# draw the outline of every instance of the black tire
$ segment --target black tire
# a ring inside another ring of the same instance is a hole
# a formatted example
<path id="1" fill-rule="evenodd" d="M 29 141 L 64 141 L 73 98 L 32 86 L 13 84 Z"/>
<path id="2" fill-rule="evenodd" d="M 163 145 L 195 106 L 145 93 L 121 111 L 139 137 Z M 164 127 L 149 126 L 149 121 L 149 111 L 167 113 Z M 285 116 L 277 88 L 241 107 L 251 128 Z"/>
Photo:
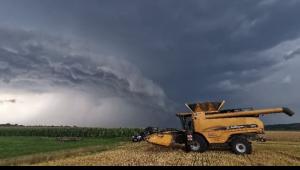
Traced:
<path id="1" fill-rule="evenodd" d="M 132 140 L 132 142 L 139 142 L 139 140 L 135 137 L 133 137 Z"/>
<path id="2" fill-rule="evenodd" d="M 250 142 L 245 138 L 241 137 L 237 137 L 235 138 L 230 142 L 230 146 L 233 153 L 240 155 L 247 154 L 251 154 L 252 152 L 252 147 L 251 142 Z"/>
<path id="3" fill-rule="evenodd" d="M 186 141 L 184 149 L 185 152 L 190 152 L 191 150 L 189 145 Z"/>
<path id="4" fill-rule="evenodd" d="M 198 152 L 202 153 L 206 151 L 207 149 L 208 151 L 208 144 L 204 137 L 200 136 L 201 135 L 194 134 L 193 137 L 193 142 L 188 144 L 186 144 L 186 151 Z"/>

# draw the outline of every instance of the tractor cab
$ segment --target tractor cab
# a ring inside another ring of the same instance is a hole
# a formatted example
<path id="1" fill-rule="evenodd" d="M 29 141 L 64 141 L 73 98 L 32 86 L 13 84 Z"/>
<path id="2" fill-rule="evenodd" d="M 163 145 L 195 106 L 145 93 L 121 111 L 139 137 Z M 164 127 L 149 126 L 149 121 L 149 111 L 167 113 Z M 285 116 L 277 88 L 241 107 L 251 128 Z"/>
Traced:
<path id="1" fill-rule="evenodd" d="M 193 131 L 194 127 L 193 129 L 192 113 L 178 113 L 175 115 L 179 118 L 183 129 L 187 131 Z"/>

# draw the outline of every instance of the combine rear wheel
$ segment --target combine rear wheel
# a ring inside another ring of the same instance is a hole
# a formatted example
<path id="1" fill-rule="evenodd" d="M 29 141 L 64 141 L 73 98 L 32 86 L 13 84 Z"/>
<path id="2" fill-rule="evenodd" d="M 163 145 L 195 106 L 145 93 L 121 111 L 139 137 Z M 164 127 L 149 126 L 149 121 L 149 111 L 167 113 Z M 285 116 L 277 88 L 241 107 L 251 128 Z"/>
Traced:
<path id="1" fill-rule="evenodd" d="M 230 142 L 231 150 L 236 154 L 242 155 L 243 154 L 251 154 L 252 150 L 252 147 L 251 142 L 250 142 L 245 138 L 239 137 L 234 139 Z"/>
<path id="2" fill-rule="evenodd" d="M 205 152 L 208 148 L 208 144 L 205 139 L 202 136 L 195 134 L 193 136 L 193 141 L 192 141 L 187 144 L 186 145 L 186 149 L 187 151 L 200 152 L 200 153 Z"/>

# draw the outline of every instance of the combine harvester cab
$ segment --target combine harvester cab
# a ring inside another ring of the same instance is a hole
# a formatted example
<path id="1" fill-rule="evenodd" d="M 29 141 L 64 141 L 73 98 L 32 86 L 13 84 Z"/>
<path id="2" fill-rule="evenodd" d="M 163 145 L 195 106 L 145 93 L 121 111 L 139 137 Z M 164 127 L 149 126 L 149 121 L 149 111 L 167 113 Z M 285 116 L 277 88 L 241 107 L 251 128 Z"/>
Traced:
<path id="1" fill-rule="evenodd" d="M 278 108 L 256 109 L 250 108 L 221 110 L 225 103 L 225 101 L 220 102 L 210 102 L 186 104 L 186 105 L 191 112 L 187 113 L 178 113 L 177 116 L 181 121 L 183 129 L 170 131 L 168 130 L 163 130 L 159 132 L 151 134 L 145 138 L 147 142 L 154 144 L 165 146 L 171 146 L 175 144 L 185 144 L 186 150 L 188 151 L 203 152 L 207 150 L 210 145 L 219 144 L 227 144 L 235 154 L 250 154 L 252 151 L 251 141 L 259 139 L 259 135 L 264 133 L 264 123 L 259 119 L 259 115 L 262 115 L 276 113 L 284 113 L 291 116 L 295 113 L 288 108 L 284 107 Z"/>

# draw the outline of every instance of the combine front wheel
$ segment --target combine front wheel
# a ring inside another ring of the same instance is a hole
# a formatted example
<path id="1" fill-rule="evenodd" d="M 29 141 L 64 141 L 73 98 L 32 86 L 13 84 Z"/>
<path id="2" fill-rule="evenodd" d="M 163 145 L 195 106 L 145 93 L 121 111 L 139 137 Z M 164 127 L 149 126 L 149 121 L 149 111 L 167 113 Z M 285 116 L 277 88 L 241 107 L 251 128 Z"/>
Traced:
<path id="1" fill-rule="evenodd" d="M 205 139 L 202 136 L 195 134 L 193 136 L 193 141 L 192 141 L 187 144 L 186 143 L 186 147 L 187 151 L 200 152 L 200 153 L 205 152 L 208 148 L 208 144 Z"/>

